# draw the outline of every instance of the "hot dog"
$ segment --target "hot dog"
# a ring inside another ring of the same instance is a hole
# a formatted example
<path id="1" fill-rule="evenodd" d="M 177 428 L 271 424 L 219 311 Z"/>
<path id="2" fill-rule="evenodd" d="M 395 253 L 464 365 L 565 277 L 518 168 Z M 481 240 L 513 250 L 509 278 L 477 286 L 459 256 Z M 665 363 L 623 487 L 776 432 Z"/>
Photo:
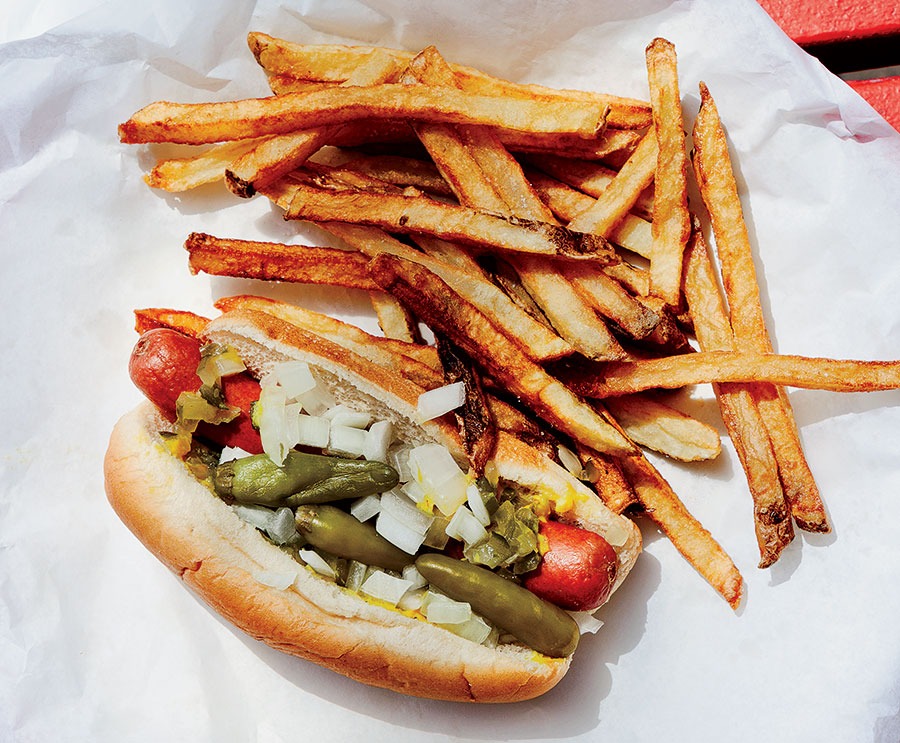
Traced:
<path id="1" fill-rule="evenodd" d="M 171 399 L 197 390 L 198 377 L 182 370 L 161 383 L 146 380 L 146 366 L 132 358 L 132 374 L 149 399 L 120 420 L 113 431 L 105 461 L 106 489 L 114 510 L 143 544 L 225 618 L 257 639 L 360 681 L 415 696 L 462 701 L 509 702 L 532 698 L 554 687 L 567 671 L 580 634 L 570 611 L 594 610 L 623 582 L 640 550 L 640 534 L 632 522 L 608 510 L 592 490 L 538 450 L 502 431 L 482 478 L 471 474 L 452 415 L 422 422 L 415 406 L 424 389 L 329 340 L 265 312 L 236 308 L 209 322 L 199 339 L 175 340 L 176 348 L 212 345 L 234 351 L 247 368 L 214 381 L 220 393 L 230 378 L 245 394 L 232 406 L 226 393 L 218 403 L 233 416 L 226 423 L 197 425 L 186 448 L 182 421 L 173 422 Z M 275 409 L 265 391 L 284 384 L 286 361 L 305 365 L 318 389 L 305 405 L 323 419 L 338 409 L 368 416 L 391 430 L 391 456 L 365 459 L 346 451 L 321 450 L 305 442 L 277 449 L 265 424 L 242 432 L 242 449 L 251 454 L 255 444 L 268 452 L 221 463 L 219 450 L 235 443 L 220 431 L 252 419 L 247 390 L 258 389 L 265 398 L 251 413 L 256 422 Z M 436 489 L 433 471 L 450 461 L 460 474 Z M 419 520 L 424 544 L 409 545 L 406 519 Z M 364 522 L 352 515 L 377 499 L 382 514 Z M 405 456 L 411 464 L 396 467 L 377 460 L 402 461 Z M 303 482 L 283 483 L 296 471 Z M 150 344 L 143 335 L 136 353 Z"/>

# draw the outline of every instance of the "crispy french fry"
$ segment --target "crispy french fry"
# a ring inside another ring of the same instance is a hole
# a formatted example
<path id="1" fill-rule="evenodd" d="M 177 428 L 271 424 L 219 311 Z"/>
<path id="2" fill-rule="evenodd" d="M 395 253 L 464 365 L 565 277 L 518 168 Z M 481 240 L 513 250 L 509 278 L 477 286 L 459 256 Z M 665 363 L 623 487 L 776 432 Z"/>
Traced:
<path id="1" fill-rule="evenodd" d="M 175 310 L 163 308 L 147 308 L 135 310 L 135 330 L 140 334 L 155 328 L 168 328 L 173 329 L 193 337 L 200 337 L 210 320 L 207 318 L 188 311 Z"/>
<path id="2" fill-rule="evenodd" d="M 646 49 L 646 60 L 654 125 L 652 131 L 656 137 L 658 150 L 654 181 L 653 249 L 650 265 L 651 291 L 676 309 L 681 303 L 682 256 L 690 234 L 687 188 L 687 162 L 684 127 L 677 73 L 675 45 L 665 39 L 655 38 Z"/>
<path id="3" fill-rule="evenodd" d="M 163 159 L 145 176 L 145 180 L 151 187 L 171 192 L 183 192 L 203 185 L 221 180 L 227 167 L 246 152 L 258 146 L 260 139 L 234 141 L 211 146 L 200 153 L 190 157 Z"/>
<path id="4" fill-rule="evenodd" d="M 353 171 L 402 188 L 411 186 L 427 193 L 443 196 L 453 196 L 453 191 L 433 163 L 409 157 L 390 155 L 361 155 L 357 154 L 340 162 L 334 160 L 331 164 L 342 169 Z"/>
<path id="5" fill-rule="evenodd" d="M 302 80 L 327 80 L 338 82 L 345 80 L 360 63 L 360 59 L 371 51 L 372 47 L 328 45 L 308 45 L 296 44 L 260 33 L 251 33 L 248 37 L 248 45 L 262 68 L 272 75 L 286 75 Z M 453 64 L 453 70 L 464 82 L 465 87 L 482 91 L 490 95 L 535 99 L 558 104 L 559 108 L 579 102 L 610 107 L 610 124 L 619 128 L 641 129 L 649 125 L 651 118 L 649 105 L 644 101 L 590 92 L 558 90 L 535 85 L 523 85 L 499 79 L 473 68 Z M 384 49 L 406 63 L 412 59 L 413 53 L 400 50 Z"/>
<path id="6" fill-rule="evenodd" d="M 433 259 L 406 246 L 378 229 L 340 223 L 326 223 L 321 225 L 325 230 L 345 241 L 349 245 L 370 257 L 385 253 L 419 263 L 437 275 L 470 303 L 494 319 L 508 337 L 524 344 L 527 338 L 526 352 L 534 359 L 543 362 L 571 354 L 572 348 L 569 343 L 516 306 L 502 290 L 477 275 Z"/>
<path id="7" fill-rule="evenodd" d="M 583 296 L 585 296 L 596 311 L 613 322 L 626 333 L 635 339 L 642 339 L 651 334 L 661 321 L 660 316 L 647 306 L 636 299 L 617 281 L 601 271 L 597 271 L 581 264 L 570 263 L 560 266 L 561 272 Z"/>
<path id="8" fill-rule="evenodd" d="M 437 276 L 418 264 L 381 253 L 370 262 L 370 273 L 380 285 L 410 307 L 414 313 L 435 331 L 447 336 L 485 369 L 492 378 L 529 403 L 533 411 L 545 421 L 577 440 L 600 451 L 627 456 L 636 454 L 636 447 L 623 435 L 530 359 L 519 346 L 500 332 L 490 319 L 456 293 Z"/>
<path id="9" fill-rule="evenodd" d="M 604 364 L 602 372 L 576 372 L 566 378 L 566 382 L 583 395 L 599 398 L 630 394 L 656 388 L 673 389 L 697 384 L 723 382 L 738 383 L 763 383 L 836 392 L 874 392 L 900 388 L 900 361 L 878 361 L 844 360 L 783 354 L 730 351 L 709 351 Z"/>
<path id="10" fill-rule="evenodd" d="M 789 510 L 781 484 L 774 450 L 753 395 L 753 387 L 743 384 L 723 384 L 713 385 L 725 425 L 743 467 L 754 504 L 754 519 L 760 554 L 760 567 L 767 567 L 775 562 L 786 545 L 792 541 L 794 535 Z M 697 223 L 685 256 L 684 295 L 694 321 L 695 332 L 701 349 L 729 349 L 734 347 L 734 339 L 702 232 Z"/>
<path id="11" fill-rule="evenodd" d="M 616 129 L 608 127 L 596 139 L 588 139 L 566 135 L 549 135 L 517 132 L 506 130 L 494 130 L 506 148 L 515 153 L 541 153 L 562 155 L 566 157 L 587 160 L 601 160 L 606 162 L 615 157 L 628 158 L 641 139 L 640 132 L 627 129 Z"/>
<path id="12" fill-rule="evenodd" d="M 634 152 L 613 180 L 603 191 L 591 208 L 580 214 L 569 223 L 570 229 L 580 232 L 587 232 L 606 236 L 618 225 L 635 204 L 643 192 L 651 182 L 654 174 L 658 150 L 655 135 L 646 135 Z"/>
<path id="13" fill-rule="evenodd" d="M 646 394 L 638 394 L 606 399 L 605 405 L 629 437 L 638 444 L 678 460 L 688 462 L 714 459 L 720 454 L 721 444 L 718 431 L 706 424 L 673 408 Z"/>
<path id="14" fill-rule="evenodd" d="M 328 89 L 307 93 L 293 93 L 268 97 L 213 103 L 176 103 L 161 101 L 145 106 L 119 127 L 120 141 L 133 144 L 157 142 L 200 144 L 291 132 L 318 126 L 327 126 L 365 118 L 391 119 L 400 117 L 441 122 L 498 126 L 523 131 L 568 133 L 592 138 L 605 127 L 606 109 L 591 103 L 574 104 L 550 110 L 539 101 L 520 98 L 506 98 L 471 94 L 455 89 L 438 89 L 389 83 L 378 85 Z"/>
<path id="15" fill-rule="evenodd" d="M 536 192 L 558 218 L 564 223 L 568 223 L 593 205 L 595 200 L 585 193 L 547 175 L 536 171 L 528 171 L 527 176 Z M 608 240 L 645 258 L 649 258 L 652 253 L 652 230 L 650 222 L 631 213 L 625 215 L 620 223 L 609 233 Z"/>
<path id="16" fill-rule="evenodd" d="M 415 320 L 401 303 L 394 298 L 380 291 L 372 291 L 370 295 L 370 300 L 377 317 L 379 326 L 386 337 L 410 343 L 421 343 L 421 337 Z"/>
<path id="17" fill-rule="evenodd" d="M 483 251 L 519 252 L 595 261 L 600 264 L 618 261 L 610 244 L 602 237 L 569 231 L 557 225 L 508 218 L 459 205 L 442 203 L 423 195 L 375 193 L 348 188 L 322 188 L 309 182 L 296 184 L 293 197 L 285 212 L 285 218 L 322 222 L 340 221 L 378 227 L 390 232 L 430 234 L 444 239 L 470 244 Z"/>
<path id="18" fill-rule="evenodd" d="M 564 183 L 597 199 L 599 199 L 617 176 L 619 171 L 601 164 L 553 155 L 529 155 L 526 160 L 532 166 Z M 630 211 L 635 215 L 649 221 L 653 213 L 653 200 L 652 187 L 647 187 L 640 193 Z M 645 172 L 653 169 L 653 161 L 650 157 L 642 163 L 642 168 Z M 648 251 L 645 257 L 650 257 Z"/>
<path id="19" fill-rule="evenodd" d="M 465 400 L 462 406 L 454 411 L 459 425 L 463 446 L 473 469 L 479 476 L 483 474 L 488 461 L 493 454 L 497 441 L 498 430 L 487 401 L 478 370 L 466 354 L 447 338 L 437 335 L 435 340 L 445 379 L 448 384 L 463 382 L 465 391 Z"/>
<path id="20" fill-rule="evenodd" d="M 737 349 L 771 354 L 772 348 L 762 311 L 752 251 L 728 151 L 728 146 L 715 103 L 706 85 L 700 83 L 701 107 L 694 124 L 694 166 L 701 194 L 710 216 Z M 830 530 L 823 502 L 803 451 L 790 403 L 783 388 L 756 387 L 757 402 L 775 451 L 783 488 L 797 523 L 804 530 L 822 532 Z"/>
<path id="21" fill-rule="evenodd" d="M 328 285 L 374 291 L 379 289 L 368 275 L 366 259 L 357 253 L 339 249 L 220 238 L 200 233 L 191 233 L 184 246 L 190 255 L 189 266 L 192 273 L 203 272 L 214 275 Z"/>
<path id="22" fill-rule="evenodd" d="M 633 487 L 625 476 L 618 458 L 598 452 L 578 444 L 577 449 L 584 468 L 585 478 L 592 483 L 596 491 L 605 504 L 616 513 L 623 514 L 631 508 L 640 504 Z"/>
<path id="23" fill-rule="evenodd" d="M 686 559 L 735 610 L 739 606 L 743 593 L 743 578 L 731 559 L 709 532 L 688 510 L 674 492 L 669 484 L 646 458 L 630 457 L 620 459 L 624 471 L 633 487 L 645 513 L 655 522 L 676 548 Z"/>

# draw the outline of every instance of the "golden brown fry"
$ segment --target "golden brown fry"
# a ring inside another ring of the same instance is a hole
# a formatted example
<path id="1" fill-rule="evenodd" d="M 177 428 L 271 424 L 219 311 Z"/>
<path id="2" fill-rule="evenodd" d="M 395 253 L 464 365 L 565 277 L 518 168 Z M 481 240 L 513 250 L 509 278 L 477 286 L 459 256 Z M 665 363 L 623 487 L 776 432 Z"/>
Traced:
<path id="1" fill-rule="evenodd" d="M 554 154 L 572 158 L 609 162 L 613 158 L 628 158 L 641 139 L 641 132 L 625 129 L 615 129 L 608 127 L 596 139 L 588 139 L 566 135 L 540 134 L 516 132 L 508 130 L 493 130 L 506 148 L 513 152 L 520 153 Z"/>
<path id="2" fill-rule="evenodd" d="M 140 334 L 155 328 L 168 328 L 173 329 L 193 337 L 201 337 L 210 319 L 188 311 L 184 311 L 160 308 L 135 309 L 135 330 Z"/>
<path id="3" fill-rule="evenodd" d="M 652 134 L 645 136 L 634 152 L 613 180 L 604 190 L 592 206 L 569 223 L 570 229 L 581 232 L 588 232 L 606 236 L 617 226 L 636 203 L 643 192 L 652 181 L 657 159 L 657 147 L 656 138 Z"/>
<path id="4" fill-rule="evenodd" d="M 414 187 L 424 192 L 443 196 L 452 196 L 453 192 L 432 162 L 396 155 L 374 155 L 370 156 L 354 154 L 348 158 L 330 163 L 339 168 L 356 172 L 399 187 Z"/>
<path id="5" fill-rule="evenodd" d="M 597 452 L 584 446 L 577 445 L 578 454 L 583 464 L 586 479 L 593 484 L 596 491 L 605 504 L 616 513 L 623 514 L 629 509 L 640 504 L 633 487 L 625 476 L 618 458 Z"/>
<path id="6" fill-rule="evenodd" d="M 650 266 L 651 291 L 676 309 L 681 303 L 682 258 L 690 233 L 690 223 L 687 192 L 687 162 L 684 127 L 677 73 L 676 51 L 673 43 L 656 37 L 646 49 L 646 60 L 654 124 L 652 130 L 656 137 L 658 150 L 654 181 L 653 249 Z"/>
<path id="7" fill-rule="evenodd" d="M 372 47 L 330 45 L 308 45 L 296 44 L 260 33 L 251 33 L 248 37 L 248 45 L 259 63 L 269 74 L 290 76 L 300 80 L 326 80 L 340 83 L 348 77 Z M 583 103 L 610 107 L 610 125 L 625 129 L 642 129 L 650 124 L 651 116 L 647 102 L 622 97 L 581 91 L 558 90 L 535 85 L 523 85 L 496 78 L 474 68 L 453 64 L 453 70 L 466 88 L 481 91 L 488 95 L 536 99 L 557 104 L 558 108 Z M 402 50 L 384 49 L 406 64 L 415 54 Z"/>
<path id="8" fill-rule="evenodd" d="M 192 233 L 184 244 L 190 255 L 189 264 L 192 273 L 204 272 L 212 275 L 330 285 L 374 291 L 379 289 L 368 275 L 366 259 L 357 253 L 338 249 L 219 238 L 200 233 Z"/>
<path id="9" fill-rule="evenodd" d="M 433 347 L 418 347 L 429 351 L 431 364 L 414 357 L 409 353 L 416 345 L 393 342 L 389 339 L 372 335 L 355 326 L 325 315 L 291 304 L 261 297 L 245 295 L 221 298 L 215 306 L 223 312 L 235 309 L 246 309 L 265 313 L 327 339 L 383 367 L 399 374 L 427 390 L 443 384 L 443 378 L 438 366 L 437 356 Z"/>
<path id="10" fill-rule="evenodd" d="M 618 261 L 610 244 L 600 236 L 572 232 L 557 225 L 507 218 L 458 205 L 443 203 L 423 195 L 374 193 L 347 188 L 322 188 L 311 183 L 297 183 L 293 197 L 285 213 L 285 218 L 324 222 L 340 221 L 378 227 L 390 232 L 430 234 L 444 239 L 470 244 L 483 251 L 519 252 L 595 261 L 600 264 Z"/>
<path id="11" fill-rule="evenodd" d="M 378 323 L 385 337 L 410 343 L 421 343 L 421 338 L 416 321 L 409 313 L 404 306 L 391 296 L 379 291 L 374 291 L 369 293 L 371 303 L 378 319 Z"/>
<path id="12" fill-rule="evenodd" d="M 624 436 L 529 358 L 520 347 L 500 332 L 490 319 L 452 290 L 437 276 L 420 265 L 381 253 L 370 262 L 370 273 L 380 285 L 410 307 L 417 316 L 436 332 L 446 335 L 490 374 L 493 380 L 507 387 L 511 393 L 525 400 L 539 417 L 576 440 L 604 452 L 627 456 L 636 454 L 636 447 Z"/>
<path id="13" fill-rule="evenodd" d="M 767 567 L 775 562 L 786 545 L 792 541 L 794 534 L 789 510 L 781 484 L 775 452 L 756 403 L 751 384 L 723 384 L 713 385 L 725 425 L 743 467 L 754 504 L 754 519 L 760 554 L 760 567 Z M 720 293 L 707 247 L 697 223 L 686 253 L 683 289 L 700 347 L 705 350 L 726 350 L 734 347 L 733 334 Z"/>
<path id="14" fill-rule="evenodd" d="M 595 198 L 600 198 L 616 177 L 619 171 L 598 163 L 551 155 L 528 155 L 527 160 L 532 166 L 566 184 Z M 645 220 L 651 220 L 653 212 L 652 186 L 644 189 L 637 198 L 631 210 L 633 214 Z M 643 167 L 653 170 L 653 158 L 643 163 Z M 645 257 L 649 257 L 649 251 Z"/>
<path id="15" fill-rule="evenodd" d="M 340 223 L 323 223 L 321 227 L 343 240 L 350 246 L 371 257 L 385 253 L 419 263 L 436 274 L 467 301 L 492 318 L 508 337 L 522 343 L 529 355 L 537 361 L 547 361 L 571 354 L 573 349 L 570 344 L 516 306 L 503 291 L 482 277 L 417 252 L 378 229 Z"/>
<path id="16" fill-rule="evenodd" d="M 710 216 L 737 349 L 771 354 L 772 348 L 762 311 L 752 251 L 728 151 L 728 146 L 715 103 L 705 84 L 700 83 L 701 105 L 693 129 L 694 165 L 701 194 Z M 756 387 L 757 402 L 775 451 L 783 488 L 798 526 L 808 531 L 827 532 L 830 528 L 818 488 L 803 451 L 790 403 L 783 388 Z"/>
<path id="17" fill-rule="evenodd" d="M 645 457 L 629 457 L 620 459 L 624 471 L 633 487 L 645 513 L 652 519 L 689 563 L 693 566 L 734 609 L 740 605 L 743 591 L 743 579 L 733 562 L 713 537 L 687 509 L 668 483 Z"/>
<path id="18" fill-rule="evenodd" d="M 732 351 L 709 351 L 604 364 L 602 373 L 574 373 L 565 380 L 581 394 L 591 397 L 604 398 L 649 390 L 654 388 L 673 389 L 691 385 L 716 382 L 763 383 L 836 392 L 873 392 L 900 388 L 900 361 L 877 361 L 843 360 L 782 354 Z"/>
<path id="19" fill-rule="evenodd" d="M 593 205 L 595 200 L 585 193 L 575 189 L 559 180 L 537 171 L 529 171 L 527 176 L 535 191 L 557 217 L 564 223 L 570 222 Z M 632 213 L 625 215 L 620 223 L 609 233 L 608 240 L 643 257 L 649 258 L 652 253 L 652 230 L 650 222 Z"/>
<path id="20" fill-rule="evenodd" d="M 216 103 L 176 103 L 161 101 L 145 106 L 119 127 L 120 141 L 133 144 L 159 142 L 199 144 L 287 133 L 318 126 L 327 126 L 367 118 L 386 119 L 407 118 L 448 123 L 491 125 L 524 131 L 569 133 L 592 138 L 604 128 L 606 110 L 586 102 L 550 110 L 539 101 L 517 98 L 504 98 L 470 94 L 457 89 L 436 89 L 398 84 L 377 85 L 342 88 L 330 88 L 309 93 L 293 93 L 275 96 Z"/>
<path id="21" fill-rule="evenodd" d="M 606 274 L 579 263 L 569 263 L 560 266 L 561 272 L 590 303 L 598 313 L 615 323 L 620 329 L 635 339 L 642 339 L 650 335 L 662 320 L 657 313 L 636 299 L 617 281 Z"/>
<path id="22" fill-rule="evenodd" d="M 714 459 L 720 454 L 721 444 L 718 431 L 706 424 L 673 408 L 646 394 L 638 394 L 606 399 L 605 405 L 629 437 L 638 444 L 678 460 L 687 462 Z"/>
<path id="23" fill-rule="evenodd" d="M 234 160 L 258 145 L 259 139 L 233 141 L 211 146 L 200 153 L 190 157 L 174 158 L 162 160 L 145 176 L 145 180 L 151 187 L 172 192 L 183 192 L 205 184 L 221 180 L 226 169 Z"/>

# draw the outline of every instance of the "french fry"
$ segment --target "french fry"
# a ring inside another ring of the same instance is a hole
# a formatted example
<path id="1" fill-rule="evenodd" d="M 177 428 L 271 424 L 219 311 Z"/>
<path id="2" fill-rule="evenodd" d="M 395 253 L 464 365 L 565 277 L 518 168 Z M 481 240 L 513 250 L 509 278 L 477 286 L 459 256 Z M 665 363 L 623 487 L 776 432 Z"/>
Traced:
<path id="1" fill-rule="evenodd" d="M 550 135 L 518 132 L 507 130 L 494 130 L 504 146 L 512 152 L 521 153 L 538 153 L 562 155 L 566 157 L 588 160 L 601 160 L 605 162 L 614 157 L 628 157 L 640 141 L 642 135 L 638 131 L 626 129 L 616 129 L 608 127 L 596 139 L 588 139 L 566 135 Z"/>
<path id="2" fill-rule="evenodd" d="M 562 182 L 597 199 L 601 197 L 608 187 L 617 176 L 619 171 L 601 164 L 553 155 L 528 155 L 527 163 Z M 632 214 L 648 221 L 652 219 L 653 211 L 653 200 L 652 187 L 646 187 L 637 197 L 631 209 Z M 645 173 L 653 169 L 653 158 L 648 158 L 641 164 Z M 645 257 L 649 257 L 649 251 Z"/>
<path id="3" fill-rule="evenodd" d="M 251 33 L 248 37 L 248 45 L 262 68 L 272 75 L 286 75 L 302 80 L 328 80 L 339 83 L 347 78 L 359 63 L 360 59 L 371 51 L 371 47 L 328 45 L 308 45 L 296 44 L 260 33 Z M 560 108 L 568 105 L 585 104 L 610 107 L 610 124 L 618 128 L 629 129 L 641 129 L 649 125 L 651 118 L 649 105 L 643 101 L 617 96 L 579 91 L 558 90 L 535 85 L 518 84 L 496 78 L 474 68 L 453 64 L 453 70 L 463 81 L 466 89 L 476 89 L 490 95 L 538 100 L 557 104 Z M 386 50 L 407 64 L 412 59 L 413 53 L 400 50 Z"/>
<path id="4" fill-rule="evenodd" d="M 140 334 L 155 328 L 168 328 L 173 329 L 193 337 L 200 337 L 210 320 L 207 318 L 188 311 L 175 310 L 162 308 L 147 308 L 135 310 L 135 330 Z"/>
<path id="5" fill-rule="evenodd" d="M 602 372 L 574 372 L 565 380 L 581 394 L 599 399 L 656 389 L 672 389 L 706 383 L 761 383 L 843 393 L 883 391 L 900 388 L 900 361 L 845 360 L 784 354 L 731 351 L 705 351 L 671 356 L 605 363 Z"/>
<path id="6" fill-rule="evenodd" d="M 718 432 L 713 428 L 646 394 L 638 394 L 606 399 L 604 404 L 628 436 L 638 444 L 680 461 L 688 462 L 715 459 L 720 454 L 721 444 Z"/>
<path id="7" fill-rule="evenodd" d="M 142 108 L 119 127 L 120 141 L 133 144 L 161 142 L 201 144 L 292 132 L 313 127 L 334 125 L 365 118 L 388 119 L 407 118 L 440 122 L 497 126 L 522 131 L 574 134 L 591 138 L 604 128 L 607 109 L 589 102 L 549 109 L 539 101 L 520 98 L 505 98 L 471 94 L 455 89 L 433 89 L 426 87 L 388 83 L 379 85 L 328 89 L 307 93 L 293 93 L 268 97 L 213 103 L 176 103 L 160 101 Z"/>
<path id="8" fill-rule="evenodd" d="M 771 354 L 772 348 L 762 311 L 751 247 L 724 133 L 715 103 L 706 85 L 700 83 L 701 105 L 693 128 L 694 166 L 701 194 L 710 216 L 737 349 Z M 773 444 L 783 488 L 797 523 L 804 530 L 822 532 L 831 530 L 818 488 L 803 451 L 790 403 L 783 388 L 756 387 L 757 403 Z"/>
<path id="9" fill-rule="evenodd" d="M 653 178 L 657 159 L 657 145 L 655 136 L 651 134 L 645 136 L 626 163 L 600 195 L 592 206 L 569 223 L 569 228 L 579 232 L 587 232 L 606 236 L 617 226 L 636 203 Z"/>
<path id="10" fill-rule="evenodd" d="M 171 192 L 184 192 L 203 185 L 221 180 L 227 167 L 243 154 L 259 145 L 259 139 L 233 141 L 211 146 L 200 153 L 189 157 L 171 158 L 162 160 L 145 176 L 145 180 L 151 187 Z"/>
<path id="11" fill-rule="evenodd" d="M 578 454 L 583 464 L 585 479 L 592 483 L 599 496 L 608 507 L 616 513 L 623 514 L 633 507 L 640 504 L 634 489 L 626 477 L 618 458 L 595 451 L 582 445 L 577 445 Z"/>
<path id="12" fill-rule="evenodd" d="M 254 195 L 259 187 L 272 182 L 303 164 L 309 157 L 334 137 L 334 129 L 327 127 L 319 127 L 312 129 L 268 138 L 250 151 L 237 158 L 225 173 L 226 184 L 237 196 L 246 197 Z M 400 69 L 397 61 L 389 55 L 376 49 L 366 57 L 341 86 L 366 86 L 393 82 Z"/>
<path id="13" fill-rule="evenodd" d="M 371 258 L 384 253 L 419 263 L 437 275 L 470 303 L 493 318 L 509 339 L 527 339 L 527 353 L 536 361 L 547 361 L 571 354 L 573 349 L 569 343 L 515 305 L 504 292 L 490 282 L 470 272 L 433 259 L 408 247 L 378 229 L 336 222 L 320 224 L 324 229 Z"/>
<path id="14" fill-rule="evenodd" d="M 184 246 L 189 253 L 189 266 L 192 273 L 203 272 L 214 275 L 328 285 L 375 291 L 379 288 L 368 276 L 366 259 L 357 253 L 339 249 L 220 238 L 200 233 L 191 233 Z"/>
<path id="15" fill-rule="evenodd" d="M 629 457 L 619 460 L 645 512 L 659 527 L 676 548 L 686 559 L 735 610 L 739 606 L 743 593 L 743 579 L 732 560 L 712 536 L 688 510 L 656 468 L 644 457 Z"/>
<path id="16" fill-rule="evenodd" d="M 348 188 L 322 188 L 309 182 L 296 183 L 293 197 L 285 212 L 285 218 L 322 222 L 347 222 L 378 227 L 390 232 L 429 234 L 440 238 L 472 245 L 482 251 L 519 252 L 595 261 L 600 264 L 618 261 L 610 244 L 603 237 L 573 232 L 557 225 L 509 218 L 458 205 L 439 202 L 427 196 L 389 193 L 374 193 Z"/>
<path id="17" fill-rule="evenodd" d="M 743 467 L 754 504 L 754 522 L 760 554 L 759 567 L 769 567 L 794 537 L 789 508 L 781 485 L 775 452 L 753 395 L 753 388 L 745 384 L 721 384 L 713 385 L 724 423 Z M 695 331 L 701 349 L 730 349 L 734 347 L 733 334 L 720 293 L 707 248 L 699 224 L 695 224 L 694 232 L 685 256 L 684 295 L 694 322 Z"/>
<path id="18" fill-rule="evenodd" d="M 486 398 L 478 370 L 469 358 L 447 338 L 437 335 L 435 339 L 435 343 L 447 384 L 463 382 L 465 391 L 465 399 L 463 405 L 454 411 L 459 425 L 463 446 L 474 472 L 480 475 L 484 474 L 485 466 L 492 455 L 496 446 L 498 431 Z"/>
<path id="19" fill-rule="evenodd" d="M 491 320 L 453 291 L 437 276 L 418 264 L 381 253 L 370 262 L 370 273 L 380 285 L 410 307 L 419 318 L 435 331 L 447 336 L 485 369 L 493 379 L 527 402 L 536 415 L 573 438 L 597 450 L 618 455 L 629 456 L 636 454 L 636 447 L 623 435 L 530 359 L 519 346 L 498 330 Z"/>
<path id="20" fill-rule="evenodd" d="M 345 170 L 353 171 L 402 188 L 411 186 L 421 191 L 441 196 L 453 196 L 453 191 L 432 162 L 396 155 L 375 155 L 367 156 L 356 153 L 348 159 L 327 163 Z"/>
<path id="21" fill-rule="evenodd" d="M 374 291 L 369 293 L 371 303 L 377 317 L 379 326 L 386 337 L 410 343 L 418 343 L 422 341 L 416 322 L 403 305 L 394 298 L 380 291 Z"/>
<path id="22" fill-rule="evenodd" d="M 588 195 L 567 185 L 545 174 L 535 171 L 528 171 L 527 176 L 535 191 L 557 217 L 564 223 L 568 223 L 593 205 L 595 200 Z M 609 241 L 648 259 L 652 253 L 652 230 L 650 222 L 629 212 L 607 237 Z"/>
<path id="23" fill-rule="evenodd" d="M 665 39 L 656 37 L 646 49 L 646 60 L 653 117 L 652 133 L 656 136 L 658 152 L 654 180 L 653 248 L 650 265 L 651 291 L 676 309 L 681 303 L 682 256 L 691 231 L 687 192 L 687 162 L 684 127 L 677 73 L 676 51 L 673 44 Z"/>

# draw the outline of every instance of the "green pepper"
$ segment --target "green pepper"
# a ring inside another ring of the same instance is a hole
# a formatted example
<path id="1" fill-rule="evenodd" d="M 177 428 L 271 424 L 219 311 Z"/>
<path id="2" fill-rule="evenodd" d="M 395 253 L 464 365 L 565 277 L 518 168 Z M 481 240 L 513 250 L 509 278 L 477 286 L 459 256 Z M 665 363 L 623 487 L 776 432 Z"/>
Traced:
<path id="1" fill-rule="evenodd" d="M 330 456 L 291 451 L 280 468 L 265 454 L 255 455 L 220 464 L 216 469 L 213 483 L 216 491 L 224 499 L 240 503 L 273 506 L 288 505 L 293 506 L 311 502 L 315 503 L 360 497 L 389 490 L 399 482 L 398 473 L 390 466 L 376 461 L 356 460 Z"/>
<path id="2" fill-rule="evenodd" d="M 326 505 L 304 505 L 297 508 L 295 519 L 298 530 L 308 543 L 337 557 L 400 572 L 405 567 L 414 562 L 414 556 L 404 552 L 377 533 L 373 526 L 359 521 L 351 515 L 334 506 Z"/>
<path id="3" fill-rule="evenodd" d="M 551 657 L 567 657 L 573 653 L 579 641 L 580 633 L 577 623 L 562 609 L 540 598 L 520 585 L 479 566 L 441 554 L 426 554 L 416 558 L 415 565 L 420 574 L 433 586 L 454 600 L 468 602 L 474 611 L 536 651 Z"/>

